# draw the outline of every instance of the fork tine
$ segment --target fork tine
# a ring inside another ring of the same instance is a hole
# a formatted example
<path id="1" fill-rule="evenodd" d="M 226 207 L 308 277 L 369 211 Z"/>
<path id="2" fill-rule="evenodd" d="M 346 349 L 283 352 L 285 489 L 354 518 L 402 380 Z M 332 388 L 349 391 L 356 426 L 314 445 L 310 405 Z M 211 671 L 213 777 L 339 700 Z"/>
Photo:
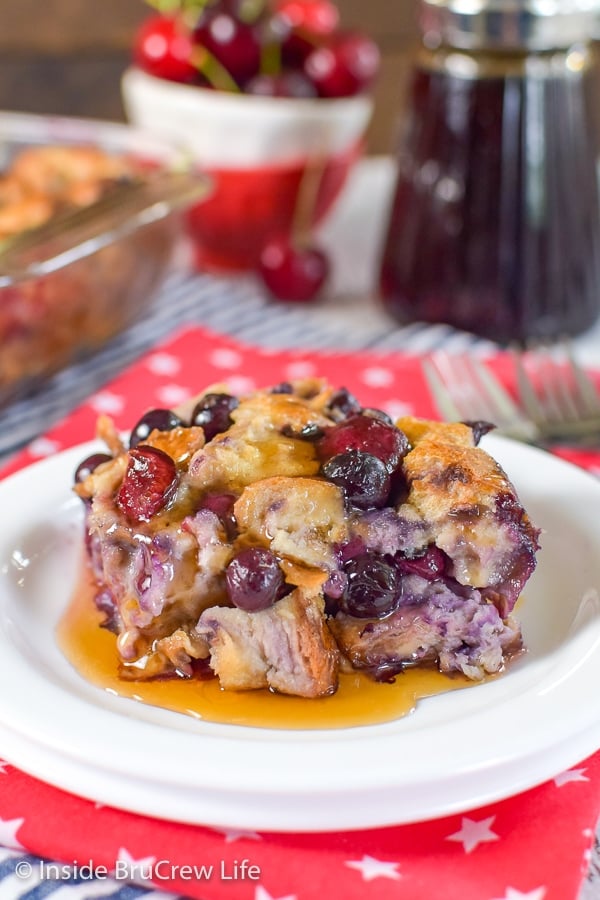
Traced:
<path id="1" fill-rule="evenodd" d="M 432 358 L 433 364 L 437 367 L 443 384 L 454 393 L 454 402 L 462 418 L 474 420 L 488 420 L 499 425 L 512 421 L 521 417 L 520 411 L 510 396 L 482 362 L 469 355 L 462 354 L 453 356 L 443 353 L 435 353 Z"/>
<path id="2" fill-rule="evenodd" d="M 578 423 L 587 418 L 600 416 L 600 397 L 594 384 L 576 360 L 571 347 L 568 343 L 563 342 L 550 348 L 540 345 L 524 354 L 517 352 L 513 353 L 517 374 L 517 379 L 521 400 L 529 415 L 540 424 L 571 424 Z"/>
<path id="3" fill-rule="evenodd" d="M 495 406 L 499 414 L 497 418 L 503 421 L 515 421 L 524 418 L 521 411 L 508 392 L 498 380 L 493 376 L 488 368 L 478 360 L 472 359 L 471 361 L 472 367 L 478 378 L 485 388 L 489 396 L 494 400 Z"/>
<path id="4" fill-rule="evenodd" d="M 562 360 L 560 364 L 555 362 L 551 368 L 552 376 L 547 391 L 553 391 L 553 396 L 556 407 L 565 421 L 576 420 L 582 417 L 583 413 L 581 408 L 579 387 L 573 376 L 573 372 L 567 361 Z"/>
<path id="5" fill-rule="evenodd" d="M 438 409 L 447 421 L 469 421 L 484 420 L 496 425 L 498 429 L 517 438 L 530 442 L 537 438 L 537 430 L 531 421 L 527 421 L 509 394 L 497 380 L 484 363 L 467 354 L 453 355 L 438 351 L 423 361 L 423 370 Z"/>
<path id="6" fill-rule="evenodd" d="M 485 363 L 468 354 L 434 353 L 422 361 L 423 372 L 440 413 L 447 421 L 486 420 L 496 425 L 501 433 L 529 443 L 537 443 L 543 446 L 560 443 L 576 446 L 596 446 L 600 444 L 600 395 L 590 378 L 577 363 L 569 347 L 555 344 L 550 355 L 547 347 L 512 353 L 521 405 L 516 404 Z"/>
<path id="7" fill-rule="evenodd" d="M 517 354 L 517 363 L 519 371 L 519 382 L 526 392 L 527 400 L 523 399 L 527 409 L 527 402 L 532 407 L 527 411 L 539 422 L 554 422 L 571 421 L 580 418 L 573 389 L 562 361 L 556 358 L 557 348 L 539 344 L 524 355 Z M 528 381 L 535 400 L 530 397 L 525 387 L 525 381 Z M 533 405 L 537 403 L 537 414 L 533 416 Z"/>
<path id="8" fill-rule="evenodd" d="M 482 364 L 478 364 L 474 358 L 463 354 L 458 360 L 462 371 L 465 411 L 463 418 L 470 420 L 486 420 L 495 425 L 505 421 L 505 417 L 500 408 L 497 401 L 499 395 L 493 390 L 488 390 L 489 382 L 485 377 L 487 371 Z"/>
<path id="9" fill-rule="evenodd" d="M 436 370 L 431 359 L 424 359 L 422 362 L 423 371 L 431 393 L 439 411 L 446 421 L 460 420 L 461 416 L 461 412 L 455 404 L 453 399 L 448 389 Z"/>
<path id="10" fill-rule="evenodd" d="M 578 388 L 578 393 L 581 411 L 581 415 L 596 416 L 600 416 L 600 395 L 594 383 L 582 367 L 575 358 L 571 342 L 566 342 L 565 346 L 567 358 L 573 378 Z"/>
<path id="11" fill-rule="evenodd" d="M 474 385 L 467 358 L 462 355 L 451 356 L 443 352 L 438 352 L 432 356 L 432 362 L 437 368 L 443 382 L 453 395 L 454 402 L 459 412 L 459 419 L 471 418 L 476 419 L 484 418 L 484 412 L 487 408 L 485 402 L 481 397 L 481 393 Z"/>
<path id="12" fill-rule="evenodd" d="M 522 352 L 514 352 L 513 355 L 517 379 L 517 384 L 521 401 L 528 416 L 535 422 L 541 422 L 545 417 L 545 412 L 537 393 L 534 388 L 533 383 L 525 367 Z"/>
<path id="13" fill-rule="evenodd" d="M 508 436 L 530 443 L 539 441 L 540 436 L 536 424 L 525 416 L 522 410 L 502 384 L 484 363 L 473 357 L 469 357 L 473 375 L 478 379 L 479 385 L 483 388 L 485 397 L 489 405 L 488 412 L 480 417 L 496 425 L 498 429 Z"/>
<path id="14" fill-rule="evenodd" d="M 455 420 L 468 419 L 480 419 L 489 416 L 489 403 L 481 396 L 481 392 L 473 382 L 473 376 L 470 370 L 468 360 L 462 355 L 451 355 L 439 350 L 430 357 L 429 364 L 438 380 L 437 390 L 446 394 L 449 398 L 445 401 L 446 409 L 441 410 L 446 418 Z M 453 405 L 450 411 L 449 401 Z"/>
<path id="15" fill-rule="evenodd" d="M 577 362 L 568 342 L 562 341 L 550 346 L 539 345 L 523 352 L 515 351 L 513 354 L 521 403 L 538 428 L 546 443 L 563 443 L 582 446 L 595 446 L 600 442 L 600 398 L 593 382 Z"/>

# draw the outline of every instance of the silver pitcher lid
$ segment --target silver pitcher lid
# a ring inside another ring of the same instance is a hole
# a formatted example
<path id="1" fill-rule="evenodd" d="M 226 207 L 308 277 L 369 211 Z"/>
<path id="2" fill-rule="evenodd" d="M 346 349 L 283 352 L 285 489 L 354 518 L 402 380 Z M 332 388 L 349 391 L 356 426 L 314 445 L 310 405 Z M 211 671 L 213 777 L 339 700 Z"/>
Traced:
<path id="1" fill-rule="evenodd" d="M 421 0 L 420 23 L 427 46 L 447 45 L 462 49 L 482 49 L 513 50 L 517 49 L 548 50 L 568 47 L 575 43 L 587 40 L 596 32 L 600 12 L 600 0 Z"/>

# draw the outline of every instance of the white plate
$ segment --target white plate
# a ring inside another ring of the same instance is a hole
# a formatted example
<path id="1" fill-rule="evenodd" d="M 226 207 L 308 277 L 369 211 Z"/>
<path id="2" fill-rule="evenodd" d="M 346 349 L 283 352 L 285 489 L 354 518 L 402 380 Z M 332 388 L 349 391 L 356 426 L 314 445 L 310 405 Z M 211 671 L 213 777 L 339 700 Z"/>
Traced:
<path id="1" fill-rule="evenodd" d="M 79 500 L 69 491 L 74 467 L 95 445 L 76 448 L 34 466 L 0 484 L 0 685 L 0 755 L 35 776 L 80 795 L 127 810 L 180 821 L 246 829 L 325 831 L 412 822 L 466 810 L 513 794 L 546 780 L 600 747 L 600 599 L 600 482 L 547 454 L 497 438 L 486 438 L 485 445 L 508 471 L 534 521 L 544 529 L 538 568 L 528 587 L 520 615 L 529 652 L 501 678 L 468 691 L 455 692 L 423 701 L 413 715 L 388 724 L 341 730 L 281 731 L 206 723 L 111 695 L 85 682 L 63 658 L 54 641 L 54 627 L 70 595 L 77 571 L 82 515 Z"/>

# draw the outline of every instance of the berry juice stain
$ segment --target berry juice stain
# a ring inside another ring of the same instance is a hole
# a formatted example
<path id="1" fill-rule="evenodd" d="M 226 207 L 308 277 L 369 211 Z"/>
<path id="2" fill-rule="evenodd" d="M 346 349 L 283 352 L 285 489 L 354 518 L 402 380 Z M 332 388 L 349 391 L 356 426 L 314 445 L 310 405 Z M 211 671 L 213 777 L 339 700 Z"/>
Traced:
<path id="1" fill-rule="evenodd" d="M 380 274 L 383 305 L 400 321 L 443 322 L 503 343 L 578 334 L 593 324 L 600 310 L 600 231 L 596 160 L 597 140 L 592 124 L 599 80 L 589 52 L 584 49 L 531 54 L 457 52 L 447 49 L 421 52 L 414 67 L 398 160 L 398 173 Z"/>
<path id="2" fill-rule="evenodd" d="M 239 692 L 222 690 L 217 679 L 188 679 L 174 678 L 149 681 L 130 681 L 120 677 L 115 635 L 100 626 L 103 616 L 96 608 L 94 602 L 95 587 L 86 566 L 83 570 L 70 604 L 58 625 L 57 638 L 61 650 L 74 668 L 89 682 L 115 695 L 215 723 L 279 729 L 329 729 L 378 724 L 394 720 L 413 712 L 420 699 L 478 685 L 461 675 L 445 675 L 434 669 L 422 668 L 409 669 L 390 683 L 376 682 L 361 673 L 340 674 L 338 691 L 329 697 L 313 699 L 286 696 L 265 690 Z"/>

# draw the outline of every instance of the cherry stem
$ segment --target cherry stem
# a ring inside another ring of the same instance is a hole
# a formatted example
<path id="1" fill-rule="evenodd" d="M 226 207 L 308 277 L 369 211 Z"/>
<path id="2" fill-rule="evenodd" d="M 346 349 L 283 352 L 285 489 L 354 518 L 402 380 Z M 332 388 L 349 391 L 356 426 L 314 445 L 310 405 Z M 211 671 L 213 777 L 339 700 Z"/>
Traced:
<path id="1" fill-rule="evenodd" d="M 290 231 L 290 240 L 292 244 L 298 247 L 310 245 L 319 192 L 327 162 L 325 152 L 308 158 L 300 179 Z"/>
<path id="2" fill-rule="evenodd" d="M 238 18 L 246 24 L 251 24 L 259 20 L 266 7 L 266 0 L 241 0 L 241 1 L 238 11 Z"/>
<path id="3" fill-rule="evenodd" d="M 193 49 L 190 59 L 193 66 L 197 68 L 200 73 L 204 75 L 211 85 L 217 90 L 240 93 L 240 89 L 238 85 L 224 66 L 219 62 L 217 58 L 202 46 L 196 45 Z"/>
<path id="4" fill-rule="evenodd" d="M 272 75 L 278 74 L 281 70 L 282 64 L 281 55 L 281 44 L 275 41 L 268 41 L 261 47 L 261 53 L 260 70 L 261 74 Z"/>
<path id="5" fill-rule="evenodd" d="M 198 15 L 212 0 L 144 0 L 148 5 L 158 10 L 161 14 L 184 13 L 194 12 Z"/>
<path id="6" fill-rule="evenodd" d="M 168 14 L 180 13 L 185 16 L 193 15 L 196 20 L 206 7 L 213 5 L 214 0 L 144 0 L 147 4 L 162 14 Z M 266 0 L 241 0 L 239 15 L 240 20 L 246 23 L 251 23 L 257 21 L 266 7 Z"/>

